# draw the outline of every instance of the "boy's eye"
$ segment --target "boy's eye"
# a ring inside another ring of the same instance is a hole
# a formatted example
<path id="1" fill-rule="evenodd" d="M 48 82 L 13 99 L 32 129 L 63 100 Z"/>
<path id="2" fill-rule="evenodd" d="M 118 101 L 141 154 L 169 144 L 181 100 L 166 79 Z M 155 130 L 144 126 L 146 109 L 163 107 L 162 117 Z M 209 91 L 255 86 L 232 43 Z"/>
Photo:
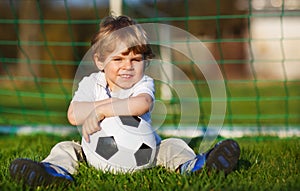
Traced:
<path id="1" fill-rule="evenodd" d="M 116 61 L 121 61 L 123 59 L 119 58 L 114 58 L 111 60 Z"/>
<path id="2" fill-rule="evenodd" d="M 138 57 L 134 57 L 133 56 L 132 61 L 139 62 L 143 61 L 143 57 L 141 56 L 136 56 Z"/>
<path id="3" fill-rule="evenodd" d="M 137 62 L 141 62 L 142 60 L 142 58 L 136 58 L 131 61 Z"/>

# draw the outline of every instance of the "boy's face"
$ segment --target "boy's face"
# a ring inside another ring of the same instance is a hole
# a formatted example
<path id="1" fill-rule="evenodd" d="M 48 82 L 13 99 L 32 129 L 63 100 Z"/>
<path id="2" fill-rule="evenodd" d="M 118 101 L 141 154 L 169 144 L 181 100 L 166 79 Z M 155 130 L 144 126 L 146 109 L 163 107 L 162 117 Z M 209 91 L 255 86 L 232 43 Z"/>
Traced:
<path id="1" fill-rule="evenodd" d="M 142 54 L 135 54 L 131 51 L 126 50 L 126 51 L 121 52 L 114 54 L 113 54 L 108 58 L 106 59 L 107 63 L 105 63 L 104 67 L 104 71 L 109 88 L 113 91 L 120 89 L 126 89 L 130 88 L 136 84 L 137 82 L 141 80 L 144 74 L 144 70 L 145 68 Z"/>

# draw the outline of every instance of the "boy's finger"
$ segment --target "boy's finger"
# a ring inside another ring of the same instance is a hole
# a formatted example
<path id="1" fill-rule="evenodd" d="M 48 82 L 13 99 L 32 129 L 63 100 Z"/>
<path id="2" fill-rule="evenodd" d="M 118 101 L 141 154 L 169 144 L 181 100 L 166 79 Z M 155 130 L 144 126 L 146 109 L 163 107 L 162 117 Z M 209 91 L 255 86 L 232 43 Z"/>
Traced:
<path id="1" fill-rule="evenodd" d="M 82 134 L 86 142 L 89 143 L 90 142 L 88 133 L 87 133 L 85 129 L 83 128 L 82 130 Z"/>
<path id="2" fill-rule="evenodd" d="M 89 137 L 89 135 L 88 134 L 84 136 L 85 139 L 88 144 L 90 142 Z"/>

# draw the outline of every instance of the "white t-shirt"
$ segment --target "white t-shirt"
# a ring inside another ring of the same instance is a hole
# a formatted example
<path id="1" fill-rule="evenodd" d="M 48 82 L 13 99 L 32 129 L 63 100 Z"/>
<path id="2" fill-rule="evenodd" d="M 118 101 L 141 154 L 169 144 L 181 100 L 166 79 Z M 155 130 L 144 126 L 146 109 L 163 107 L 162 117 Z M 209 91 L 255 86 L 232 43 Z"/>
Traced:
<path id="1" fill-rule="evenodd" d="M 93 73 L 88 76 L 83 78 L 79 83 L 78 88 L 73 97 L 72 101 L 80 101 L 91 102 L 103 100 L 112 97 L 122 99 L 136 96 L 142 93 L 146 93 L 150 95 L 154 101 L 155 99 L 154 92 L 155 94 L 154 82 L 152 78 L 146 75 L 144 75 L 142 79 L 131 88 L 129 89 L 124 89 L 117 92 L 110 92 L 105 78 L 105 74 L 101 71 L 97 73 Z M 139 117 L 150 123 L 151 123 L 151 118 L 150 111 Z"/>

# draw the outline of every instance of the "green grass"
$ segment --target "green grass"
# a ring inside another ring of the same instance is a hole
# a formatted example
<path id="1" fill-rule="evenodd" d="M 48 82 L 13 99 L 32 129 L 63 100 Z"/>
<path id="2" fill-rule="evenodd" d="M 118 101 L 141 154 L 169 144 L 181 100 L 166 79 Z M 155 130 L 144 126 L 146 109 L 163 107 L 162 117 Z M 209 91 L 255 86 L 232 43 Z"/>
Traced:
<path id="1" fill-rule="evenodd" d="M 84 164 L 80 164 L 78 173 L 74 175 L 76 182 L 68 187 L 59 186 L 50 188 L 38 188 L 38 190 L 137 190 L 221 190 L 284 190 L 293 191 L 300 190 L 300 142 L 299 138 L 280 139 L 275 137 L 256 137 L 254 138 L 242 138 L 236 139 L 239 143 L 241 147 L 241 155 L 237 170 L 227 176 L 221 173 L 213 173 L 209 175 L 204 171 L 200 174 L 186 175 L 181 175 L 167 170 L 161 167 L 157 167 L 138 172 L 131 174 L 120 174 L 116 175 L 99 171 L 92 168 Z M 34 135 L 28 136 L 2 135 L 0 138 L 0 158 L 1 162 L 0 171 L 0 190 L 29 190 L 29 188 L 20 185 L 12 181 L 8 172 L 8 168 L 11 161 L 19 157 L 24 157 L 33 159 L 39 161 L 46 157 L 51 149 L 57 142 L 65 140 L 79 139 L 78 135 L 65 137 L 50 135 Z M 189 142 L 190 146 L 196 150 L 200 143 L 200 139 L 194 139 Z"/>

